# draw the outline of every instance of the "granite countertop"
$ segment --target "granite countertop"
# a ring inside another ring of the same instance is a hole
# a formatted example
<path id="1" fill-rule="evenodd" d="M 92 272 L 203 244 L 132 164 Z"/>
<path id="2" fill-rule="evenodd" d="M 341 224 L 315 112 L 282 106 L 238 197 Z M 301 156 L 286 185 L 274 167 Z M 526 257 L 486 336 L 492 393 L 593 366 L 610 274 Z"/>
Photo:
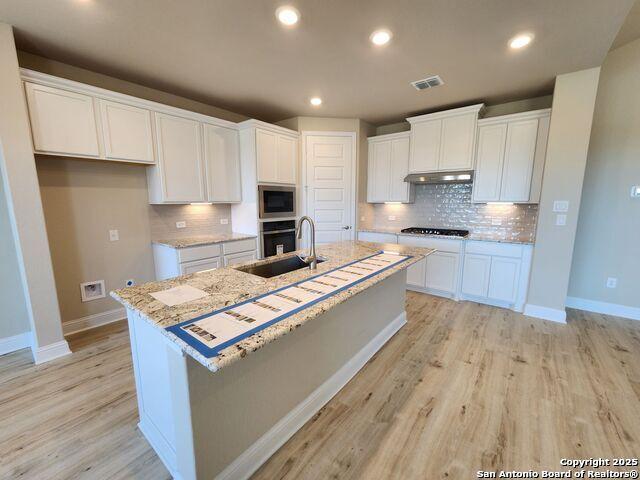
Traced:
<path id="1" fill-rule="evenodd" d="M 152 240 L 154 244 L 162 245 L 178 249 L 183 248 L 221 243 L 247 239 L 258 238 L 254 235 L 237 233 L 231 233 L 227 234 L 215 234 L 199 236 L 185 237 L 173 239 L 161 240 Z"/>
<path id="2" fill-rule="evenodd" d="M 394 234 L 400 236 L 428 237 L 433 238 L 455 239 L 464 240 L 487 241 L 491 242 L 508 243 L 533 245 L 534 242 L 527 237 L 504 238 L 496 234 L 486 233 L 471 233 L 466 237 L 439 235 L 430 235 L 406 233 L 402 233 L 400 228 L 394 228 L 377 227 L 373 228 L 358 228 L 359 232 Z"/>
<path id="3" fill-rule="evenodd" d="M 234 267 L 228 267 L 196 273 L 158 282 L 152 282 L 111 292 L 111 296 L 126 307 L 134 310 L 145 320 L 154 326 L 184 351 L 210 370 L 214 372 L 234 362 L 266 345 L 393 274 L 419 261 L 435 250 L 394 244 L 347 241 L 317 247 L 318 255 L 326 257 L 326 261 L 318 264 L 317 270 L 302 269 L 271 278 L 263 278 L 240 271 Z M 338 293 L 279 322 L 223 350 L 215 357 L 207 358 L 164 328 L 177 324 L 311 277 L 375 253 L 383 249 L 414 256 L 408 260 L 390 268 L 367 280 Z M 189 285 L 207 292 L 208 296 L 191 302 L 171 307 L 155 299 L 149 294 L 174 287 L 180 285 Z M 268 263 L 303 252 L 299 251 L 255 262 L 257 264 Z"/>

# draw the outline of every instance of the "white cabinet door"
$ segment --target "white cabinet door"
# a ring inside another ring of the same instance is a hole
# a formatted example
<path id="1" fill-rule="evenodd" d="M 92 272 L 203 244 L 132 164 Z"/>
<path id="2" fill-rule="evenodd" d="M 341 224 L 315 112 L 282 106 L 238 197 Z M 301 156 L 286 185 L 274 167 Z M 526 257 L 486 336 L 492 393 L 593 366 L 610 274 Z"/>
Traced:
<path id="1" fill-rule="evenodd" d="M 151 112 L 148 110 L 115 102 L 104 100 L 99 100 L 105 152 L 105 159 L 147 163 L 155 163 L 153 142 Z"/>
<path id="2" fill-rule="evenodd" d="M 225 255 L 224 262 L 225 266 L 236 265 L 234 264 L 239 264 L 251 261 L 256 260 L 256 254 L 255 250 L 250 252 L 244 252 L 233 254 Z"/>
<path id="3" fill-rule="evenodd" d="M 381 203 L 388 200 L 390 196 L 390 186 L 391 152 L 392 146 L 390 141 L 379 141 L 370 143 L 368 172 L 369 178 L 368 183 L 369 187 L 368 196 L 368 202 L 375 203 Z"/>
<path id="4" fill-rule="evenodd" d="M 455 293 L 457 288 L 459 254 L 438 251 L 433 253 L 426 258 L 426 287 L 445 292 Z"/>
<path id="5" fill-rule="evenodd" d="M 390 174 L 390 193 L 387 201 L 404 202 L 409 202 L 410 190 L 410 184 L 403 180 L 408 175 L 409 168 L 410 138 L 406 137 L 392 140 L 391 145 Z"/>
<path id="6" fill-rule="evenodd" d="M 407 284 L 413 286 L 422 288 L 426 288 L 426 277 L 427 259 L 423 259 L 407 268 Z"/>
<path id="7" fill-rule="evenodd" d="M 507 133 L 507 123 L 502 124 L 490 125 L 479 127 L 476 166 L 473 188 L 473 200 L 477 202 L 499 201 L 500 194 L 503 166 L 505 141 Z"/>
<path id="8" fill-rule="evenodd" d="M 259 183 L 278 183 L 278 135 L 272 132 L 259 129 L 256 129 L 256 146 L 257 174 Z"/>
<path id="9" fill-rule="evenodd" d="M 205 184 L 203 176 L 204 172 L 202 159 L 201 136 L 201 127 L 198 122 L 180 117 L 165 114 L 155 113 L 158 148 L 158 159 L 160 168 L 164 202 L 194 202 L 205 201 Z"/>
<path id="10" fill-rule="evenodd" d="M 298 155 L 297 154 L 297 139 L 283 135 L 278 135 L 277 140 L 277 182 L 287 184 L 297 184 L 297 167 L 296 169 Z"/>
<path id="11" fill-rule="evenodd" d="M 511 303 L 515 302 L 518 291 L 521 260 L 519 259 L 499 257 L 492 257 L 491 262 L 491 268 L 488 293 L 488 298 Z"/>
<path id="12" fill-rule="evenodd" d="M 93 101 L 92 97 L 60 89 L 43 86 L 26 82 L 25 86 L 28 108 L 31 124 L 34 147 L 36 152 L 98 158 L 100 154 L 97 125 Z"/>
<path id="13" fill-rule="evenodd" d="M 410 171 L 416 173 L 434 171 L 438 170 L 438 165 L 440 154 L 440 148 L 442 124 L 442 120 L 433 120 L 412 124 L 410 142 L 411 146 L 410 165 Z"/>
<path id="14" fill-rule="evenodd" d="M 219 258 L 210 258 L 208 259 L 199 260 L 180 264 L 180 270 L 182 275 L 190 274 L 200 272 L 207 270 L 211 270 L 216 269 L 221 267 L 221 262 Z"/>
<path id="15" fill-rule="evenodd" d="M 529 201 L 538 130 L 538 119 L 509 122 L 507 134 L 500 201 L 525 202 Z"/>
<path id="16" fill-rule="evenodd" d="M 491 257 L 486 255 L 469 254 L 465 254 L 464 261 L 462 283 L 462 293 L 469 295 L 480 297 L 487 297 L 489 286 L 489 280 L 491 268 Z"/>
<path id="17" fill-rule="evenodd" d="M 442 122 L 441 149 L 438 170 L 442 171 L 461 170 L 469 170 L 473 169 L 473 151 L 477 118 L 477 113 L 459 115 L 443 119 Z"/>
<path id="18" fill-rule="evenodd" d="M 241 202 L 240 156 L 239 147 L 239 135 L 237 130 L 204 123 L 204 153 L 206 172 L 208 202 Z"/>

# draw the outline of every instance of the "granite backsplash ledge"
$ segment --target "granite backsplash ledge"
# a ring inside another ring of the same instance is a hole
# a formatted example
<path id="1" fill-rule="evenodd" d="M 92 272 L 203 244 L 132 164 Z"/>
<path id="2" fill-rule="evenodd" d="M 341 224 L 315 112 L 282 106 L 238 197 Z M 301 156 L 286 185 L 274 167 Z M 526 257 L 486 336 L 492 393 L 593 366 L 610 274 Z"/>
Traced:
<path id="1" fill-rule="evenodd" d="M 413 226 L 420 227 L 434 227 L 460 229 L 468 229 L 471 233 L 486 235 L 505 240 L 521 240 L 533 242 L 535 238 L 535 232 L 538 213 L 538 204 L 476 204 L 471 202 L 472 184 L 415 185 L 415 202 L 411 204 L 376 204 L 360 209 L 359 228 L 395 228 L 400 229 Z M 396 220 L 389 220 L 390 215 Z"/>

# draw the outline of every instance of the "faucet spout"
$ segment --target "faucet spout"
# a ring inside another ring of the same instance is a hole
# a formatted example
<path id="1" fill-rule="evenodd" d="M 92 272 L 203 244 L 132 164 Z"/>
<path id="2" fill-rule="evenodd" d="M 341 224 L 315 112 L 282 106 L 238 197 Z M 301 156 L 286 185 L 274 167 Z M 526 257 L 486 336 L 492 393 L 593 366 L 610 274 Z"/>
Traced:
<path id="1" fill-rule="evenodd" d="M 300 218 L 300 219 L 298 224 L 296 228 L 296 235 L 297 239 L 302 239 L 302 228 L 304 221 L 308 221 L 310 228 L 310 246 L 309 255 L 303 259 L 309 266 L 311 270 L 317 270 L 317 259 L 315 247 L 315 226 L 313 221 L 309 216 L 304 216 Z"/>

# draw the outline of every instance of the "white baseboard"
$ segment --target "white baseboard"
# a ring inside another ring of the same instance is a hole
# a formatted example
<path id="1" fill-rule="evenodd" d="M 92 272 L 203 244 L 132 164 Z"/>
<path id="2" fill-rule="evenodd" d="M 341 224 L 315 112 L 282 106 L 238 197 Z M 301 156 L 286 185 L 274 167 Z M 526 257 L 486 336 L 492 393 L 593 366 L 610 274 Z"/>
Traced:
<path id="1" fill-rule="evenodd" d="M 526 304 L 524 310 L 524 315 L 560 323 L 566 324 L 566 311 L 530 304 Z"/>
<path id="2" fill-rule="evenodd" d="M 33 353 L 35 364 L 41 364 L 58 358 L 67 355 L 71 354 L 68 344 L 64 339 L 62 341 L 41 347 L 33 349 Z"/>
<path id="3" fill-rule="evenodd" d="M 126 319 L 126 312 L 125 308 L 118 308 L 112 310 L 87 316 L 73 320 L 63 322 L 63 332 L 65 336 L 101 326 L 107 324 L 125 319 Z"/>
<path id="4" fill-rule="evenodd" d="M 406 322 L 406 311 L 397 317 L 331 377 L 283 418 L 220 473 L 215 479 L 220 480 L 228 480 L 247 479 L 267 460 L 321 408 L 346 385 L 349 381 L 367 362 Z"/>
<path id="5" fill-rule="evenodd" d="M 566 302 L 566 306 L 572 308 L 620 317 L 635 320 L 640 320 L 640 308 L 592 300 L 576 297 L 567 297 Z"/>
<path id="6" fill-rule="evenodd" d="M 2 355 L 16 351 L 22 349 L 31 347 L 31 332 L 24 332 L 24 333 L 16 335 L 10 337 L 0 338 L 0 355 Z"/>

